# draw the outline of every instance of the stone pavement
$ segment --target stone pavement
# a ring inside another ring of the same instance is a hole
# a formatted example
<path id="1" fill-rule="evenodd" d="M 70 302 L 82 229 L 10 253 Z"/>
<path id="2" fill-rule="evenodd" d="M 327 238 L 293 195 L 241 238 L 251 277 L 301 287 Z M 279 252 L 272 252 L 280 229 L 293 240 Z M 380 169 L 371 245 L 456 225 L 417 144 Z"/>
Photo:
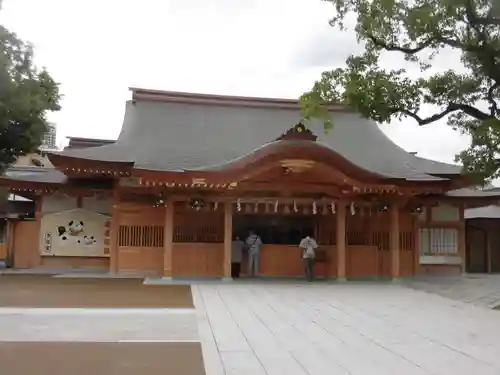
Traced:
<path id="1" fill-rule="evenodd" d="M 259 374 L 274 375 L 329 375 L 333 374 L 370 375 L 476 374 L 487 375 L 500 374 L 500 312 L 488 309 L 430 292 L 431 286 L 437 290 L 453 290 L 460 282 L 453 283 L 449 279 L 433 284 L 428 280 L 415 280 L 411 288 L 394 283 L 358 282 L 334 283 L 287 281 L 200 282 L 192 286 L 195 309 L 66 309 L 0 308 L 0 342 L 113 342 L 126 343 L 149 342 L 175 343 L 179 342 L 192 343 L 201 342 L 207 375 Z M 474 286 L 483 285 L 481 290 L 495 293 L 494 279 L 486 281 L 462 281 L 469 292 L 451 294 L 468 301 L 464 296 L 474 297 Z M 415 285 L 426 289 L 416 290 Z"/>
<path id="2" fill-rule="evenodd" d="M 467 275 L 454 277 L 421 277 L 404 281 L 403 284 L 411 288 L 437 294 L 452 299 L 488 308 L 500 307 L 500 275 L 474 274 Z"/>
<path id="3" fill-rule="evenodd" d="M 200 284 L 193 286 L 193 291 L 207 375 L 259 374 L 278 375 L 328 375 L 333 374 L 370 375 L 476 374 L 487 375 L 500 374 L 500 313 L 428 293 L 389 283 L 287 283 L 265 282 L 247 283 L 222 283 Z"/>
<path id="4" fill-rule="evenodd" d="M 198 342 L 197 322 L 194 309 L 104 309 L 52 308 L 0 308 L 0 342 L 11 341 L 28 341 L 101 342 Z"/>

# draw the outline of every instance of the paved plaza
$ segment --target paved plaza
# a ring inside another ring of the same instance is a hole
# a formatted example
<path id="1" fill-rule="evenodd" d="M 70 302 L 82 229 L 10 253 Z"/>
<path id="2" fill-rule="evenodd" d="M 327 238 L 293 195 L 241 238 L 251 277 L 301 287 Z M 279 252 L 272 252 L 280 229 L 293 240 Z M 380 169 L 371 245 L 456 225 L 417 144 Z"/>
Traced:
<path id="1" fill-rule="evenodd" d="M 4 343 L 33 343 L 60 342 L 141 344 L 162 343 L 192 344 L 201 343 L 206 375 L 259 374 L 277 375 L 386 374 L 476 374 L 487 375 L 500 374 L 500 312 L 394 283 L 323 283 L 263 281 L 244 282 L 205 282 L 192 285 L 195 309 L 154 308 L 146 309 L 75 309 L 61 308 L 37 309 L 14 307 L 0 307 L 0 341 Z M 161 368 L 168 369 L 168 364 Z"/>
<path id="2" fill-rule="evenodd" d="M 452 277 L 420 277 L 408 280 L 404 284 L 409 287 L 414 289 L 426 291 L 430 293 L 438 294 L 445 297 L 488 308 L 496 308 L 500 307 L 500 275 L 496 274 L 471 274 L 467 275 Z"/>
<path id="3" fill-rule="evenodd" d="M 500 313 L 433 294 L 389 283 L 295 284 L 258 283 L 254 284 L 222 284 L 200 285 L 193 288 L 195 304 L 198 308 L 198 318 L 207 374 L 309 374 L 313 375 L 332 374 L 408 374 L 500 374 Z"/>

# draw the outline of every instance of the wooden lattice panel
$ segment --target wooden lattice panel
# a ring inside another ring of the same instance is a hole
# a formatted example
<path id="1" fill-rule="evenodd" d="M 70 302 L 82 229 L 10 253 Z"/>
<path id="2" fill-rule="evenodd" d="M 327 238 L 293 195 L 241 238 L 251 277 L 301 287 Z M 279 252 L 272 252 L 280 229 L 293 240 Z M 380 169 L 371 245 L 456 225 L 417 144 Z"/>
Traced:
<path id="1" fill-rule="evenodd" d="M 370 224 L 371 226 L 370 220 L 374 219 L 369 217 L 358 215 L 352 215 L 348 214 L 347 218 L 346 229 L 346 240 L 348 245 L 355 245 L 357 246 L 370 244 Z"/>
<path id="2" fill-rule="evenodd" d="M 400 232 L 400 238 L 399 236 L 400 246 L 400 250 L 403 251 L 414 251 L 415 245 L 415 236 L 413 232 L 411 231 L 402 231 L 404 232 Z"/>
<path id="3" fill-rule="evenodd" d="M 196 211 L 189 208 L 181 210 L 176 210 L 174 217 L 174 242 L 191 243 L 220 243 L 224 241 L 224 218 L 222 209 L 219 211 Z"/>
<path id="4" fill-rule="evenodd" d="M 123 247 L 157 247 L 155 248 L 163 247 L 164 243 L 164 230 L 163 226 L 144 226 L 136 225 L 130 226 L 122 225 L 119 227 L 118 246 Z"/>
<path id="5" fill-rule="evenodd" d="M 318 241 L 321 246 L 330 245 L 335 245 L 337 236 L 336 225 L 336 220 L 335 216 L 322 216 L 319 221 L 318 236 Z"/>

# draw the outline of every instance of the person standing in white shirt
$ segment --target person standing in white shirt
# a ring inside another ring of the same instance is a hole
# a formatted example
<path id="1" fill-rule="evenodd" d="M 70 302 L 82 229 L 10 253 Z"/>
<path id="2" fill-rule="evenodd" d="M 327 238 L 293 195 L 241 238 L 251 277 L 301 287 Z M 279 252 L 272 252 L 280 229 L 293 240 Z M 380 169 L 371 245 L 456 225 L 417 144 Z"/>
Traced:
<path id="1" fill-rule="evenodd" d="M 302 259 L 304 267 L 305 274 L 307 281 L 311 282 L 314 278 L 314 268 L 315 250 L 319 247 L 316 241 L 313 237 L 309 235 L 305 237 L 300 241 L 299 247 L 302 251 Z"/>
<path id="2" fill-rule="evenodd" d="M 256 234 L 253 230 L 249 230 L 249 235 L 246 240 L 245 243 L 248 253 L 248 273 L 250 277 L 256 277 L 259 273 L 260 254 L 260 250 L 263 244 L 260 236 Z"/>

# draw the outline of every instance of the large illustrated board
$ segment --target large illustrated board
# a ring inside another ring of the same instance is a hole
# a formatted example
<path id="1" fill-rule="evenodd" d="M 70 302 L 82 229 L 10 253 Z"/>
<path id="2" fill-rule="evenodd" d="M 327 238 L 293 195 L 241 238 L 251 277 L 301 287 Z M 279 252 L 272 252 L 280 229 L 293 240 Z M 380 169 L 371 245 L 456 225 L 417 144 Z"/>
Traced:
<path id="1" fill-rule="evenodd" d="M 110 217 L 105 215 L 83 209 L 74 209 L 65 211 L 54 213 L 44 215 L 41 220 L 40 237 L 40 253 L 44 256 L 66 256 L 89 257 L 109 257 L 109 245 Z"/>

